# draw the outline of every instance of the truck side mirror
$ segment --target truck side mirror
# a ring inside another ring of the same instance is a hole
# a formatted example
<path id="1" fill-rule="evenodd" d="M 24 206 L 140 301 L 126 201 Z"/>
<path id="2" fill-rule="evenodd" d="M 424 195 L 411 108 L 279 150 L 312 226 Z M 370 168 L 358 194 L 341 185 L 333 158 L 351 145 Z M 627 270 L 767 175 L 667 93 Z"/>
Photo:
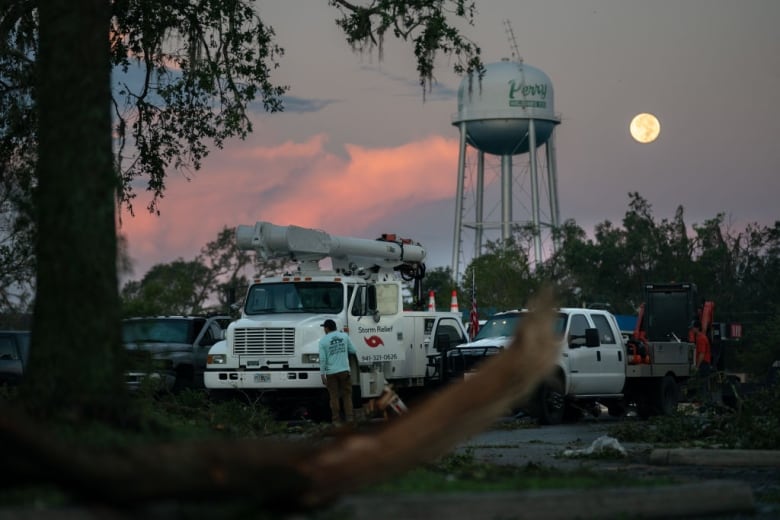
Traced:
<path id="1" fill-rule="evenodd" d="M 600 337 L 598 329 L 594 328 L 589 328 L 585 330 L 585 345 L 588 347 L 595 347 L 600 346 Z"/>

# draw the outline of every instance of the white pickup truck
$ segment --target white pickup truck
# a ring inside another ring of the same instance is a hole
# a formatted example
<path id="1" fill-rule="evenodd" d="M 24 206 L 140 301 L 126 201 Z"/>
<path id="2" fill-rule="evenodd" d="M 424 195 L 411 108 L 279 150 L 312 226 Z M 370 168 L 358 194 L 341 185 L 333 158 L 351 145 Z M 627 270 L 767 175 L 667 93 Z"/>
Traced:
<path id="1" fill-rule="evenodd" d="M 580 418 L 584 412 L 597 410 L 597 403 L 606 406 L 611 415 L 622 415 L 629 404 L 635 404 L 640 415 L 670 414 L 676 410 L 681 391 L 680 387 L 690 376 L 693 345 L 687 342 L 675 341 L 652 342 L 648 346 L 648 355 L 635 364 L 635 358 L 627 355 L 627 348 L 615 317 L 609 311 L 583 308 L 559 308 L 554 332 L 560 337 L 560 355 L 555 370 L 522 408 L 544 424 L 554 424 Z M 497 354 L 511 343 L 513 334 L 525 315 L 526 310 L 512 310 L 493 315 L 481 328 L 473 341 L 450 350 L 447 355 L 447 371 L 450 376 L 467 375 L 487 356 Z"/>

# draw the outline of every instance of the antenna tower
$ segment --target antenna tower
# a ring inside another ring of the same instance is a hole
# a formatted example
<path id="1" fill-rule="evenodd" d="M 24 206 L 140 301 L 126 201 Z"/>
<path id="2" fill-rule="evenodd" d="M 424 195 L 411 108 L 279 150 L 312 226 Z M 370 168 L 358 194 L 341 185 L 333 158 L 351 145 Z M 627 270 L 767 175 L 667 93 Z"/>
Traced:
<path id="1" fill-rule="evenodd" d="M 510 21 L 507 19 L 504 20 L 505 32 L 506 32 L 513 60 L 519 62 L 524 61 L 520 55 L 519 51 L 513 30 Z"/>

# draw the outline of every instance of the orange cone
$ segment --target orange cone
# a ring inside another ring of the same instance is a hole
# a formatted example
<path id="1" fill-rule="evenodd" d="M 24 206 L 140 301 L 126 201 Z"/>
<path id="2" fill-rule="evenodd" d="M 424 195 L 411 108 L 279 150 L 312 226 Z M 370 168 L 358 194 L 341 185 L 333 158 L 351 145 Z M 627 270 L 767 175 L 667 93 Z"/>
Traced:
<path id="1" fill-rule="evenodd" d="M 452 292 L 450 310 L 452 312 L 459 312 L 459 307 L 457 299 L 457 295 L 456 290 L 453 290 Z"/>
<path id="2" fill-rule="evenodd" d="M 430 312 L 435 312 L 435 294 L 433 290 L 429 290 L 429 298 L 427 310 Z"/>

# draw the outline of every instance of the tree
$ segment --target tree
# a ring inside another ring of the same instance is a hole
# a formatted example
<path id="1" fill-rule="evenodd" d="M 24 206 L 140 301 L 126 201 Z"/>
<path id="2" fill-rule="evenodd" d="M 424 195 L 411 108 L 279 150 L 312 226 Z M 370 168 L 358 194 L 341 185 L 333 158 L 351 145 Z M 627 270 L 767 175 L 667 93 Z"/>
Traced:
<path id="1" fill-rule="evenodd" d="M 435 267 L 432 271 L 428 271 L 423 281 L 423 296 L 425 298 L 425 309 L 427 309 L 428 297 L 430 290 L 434 292 L 436 310 L 449 310 L 450 304 L 451 293 L 455 288 L 452 284 L 452 276 L 450 267 Z"/>
<path id="2" fill-rule="evenodd" d="M 24 394 L 42 410 L 105 416 L 118 409 L 122 388 L 116 258 L 115 200 L 131 201 L 130 183 L 138 174 L 148 176 L 148 188 L 156 195 L 150 207 L 154 212 L 165 187 L 164 179 L 167 168 L 197 168 L 212 142 L 217 148 L 229 137 L 246 135 L 252 129 L 244 109 L 259 94 L 266 110 L 280 109 L 284 87 L 272 84 L 270 75 L 282 50 L 273 42 L 273 30 L 262 23 L 248 1 L 205 0 L 198 2 L 161 3 L 149 0 L 91 0 L 74 4 L 60 0 L 37 4 L 28 0 L 11 0 L 0 16 L 3 96 L 19 91 L 18 114 L 29 114 L 31 126 L 13 125 L 18 134 L 5 142 L 37 142 L 34 209 L 36 228 L 37 287 L 30 370 Z M 430 0 L 411 3 L 399 0 L 384 0 L 365 7 L 341 1 L 330 2 L 342 12 L 339 24 L 355 49 L 372 49 L 390 29 L 396 38 L 413 41 L 421 78 L 432 78 L 433 58 L 439 52 L 456 56 L 456 70 L 466 58 L 468 72 L 479 66 L 479 50 L 449 25 L 446 13 L 472 21 L 474 3 L 461 0 Z M 124 83 L 116 94 L 133 108 L 127 113 L 110 91 L 111 65 L 123 69 L 137 64 L 145 74 L 139 91 Z M 122 169 L 127 135 L 135 139 L 129 169 Z M 112 160 L 111 106 L 114 112 L 117 160 Z M 4 168 L 14 165 L 7 154 L 2 161 Z M 13 129 L 5 126 L 3 138 Z M 18 147 L 1 151 L 12 154 Z"/>
<path id="3" fill-rule="evenodd" d="M 109 46 L 106 31 L 110 18 L 110 3 L 104 0 L 91 0 L 75 3 L 64 0 L 52 0 L 38 5 L 40 36 L 36 63 L 38 127 L 37 187 L 35 191 L 37 288 L 29 369 L 23 389 L 28 405 L 42 413 L 114 418 L 125 410 L 119 324 L 119 303 L 117 291 L 117 246 L 114 203 L 117 186 L 111 151 L 110 84 Z"/>
<path id="4" fill-rule="evenodd" d="M 198 261 L 185 261 L 181 258 L 169 263 L 155 265 L 146 273 L 141 281 L 130 281 L 122 288 L 123 315 L 128 316 L 173 315 L 189 315 L 202 313 L 204 309 L 204 293 L 210 274 L 208 268 Z"/>
<path id="5" fill-rule="evenodd" d="M 526 251 L 520 248 L 514 238 L 510 239 L 504 242 L 488 242 L 485 247 L 486 252 L 473 260 L 465 270 L 463 280 L 463 293 L 471 296 L 472 281 L 475 277 L 480 309 L 505 310 L 519 308 L 535 291 L 538 287 L 538 283 L 532 275 Z"/>

